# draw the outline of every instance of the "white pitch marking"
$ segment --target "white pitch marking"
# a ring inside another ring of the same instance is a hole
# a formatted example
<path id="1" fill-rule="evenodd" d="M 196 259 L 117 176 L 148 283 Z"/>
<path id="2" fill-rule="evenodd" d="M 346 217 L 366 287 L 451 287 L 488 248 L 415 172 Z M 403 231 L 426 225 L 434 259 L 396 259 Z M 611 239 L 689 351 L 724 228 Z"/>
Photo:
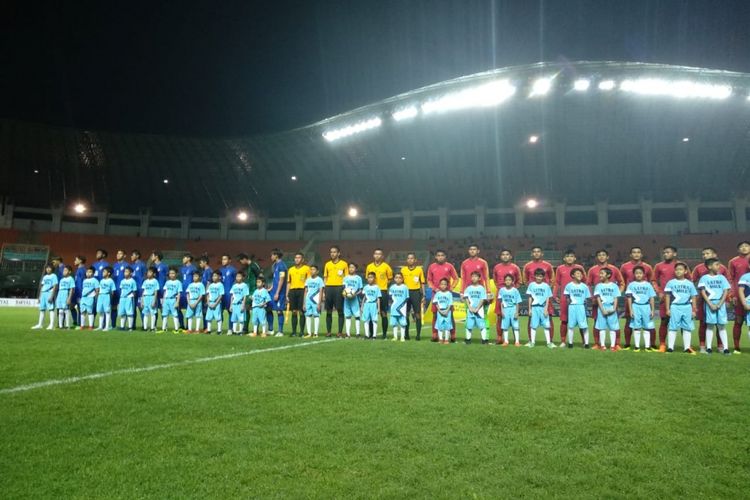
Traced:
<path id="1" fill-rule="evenodd" d="M 234 358 L 268 352 L 297 348 L 335 341 L 337 339 L 329 339 L 309 343 L 297 344 L 226 354 L 183 361 L 153 365 L 135 368 L 129 368 L 58 379 L 54 379 L 21 385 L 14 387 L 0 389 L 0 394 L 8 394 L 28 391 L 41 388 L 58 385 L 65 385 L 90 380 L 94 380 L 116 375 L 140 373 L 194 364 Z"/>

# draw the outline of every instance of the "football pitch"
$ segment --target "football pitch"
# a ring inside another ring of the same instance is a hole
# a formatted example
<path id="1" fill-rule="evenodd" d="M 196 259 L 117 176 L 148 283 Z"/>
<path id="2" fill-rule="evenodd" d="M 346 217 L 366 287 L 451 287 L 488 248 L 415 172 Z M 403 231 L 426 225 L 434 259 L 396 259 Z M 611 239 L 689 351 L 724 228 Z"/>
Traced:
<path id="1" fill-rule="evenodd" d="M 238 337 L 110 332 L 28 330 L 38 317 L 34 309 L 0 309 L 0 469 L 2 498 L 192 498 L 283 497 L 287 498 L 396 497 L 442 498 L 595 497 L 745 497 L 750 479 L 750 353 L 729 356 L 590 351 L 580 348 L 551 350 L 538 343 L 535 349 L 457 343 L 453 345 L 414 342 Z"/>

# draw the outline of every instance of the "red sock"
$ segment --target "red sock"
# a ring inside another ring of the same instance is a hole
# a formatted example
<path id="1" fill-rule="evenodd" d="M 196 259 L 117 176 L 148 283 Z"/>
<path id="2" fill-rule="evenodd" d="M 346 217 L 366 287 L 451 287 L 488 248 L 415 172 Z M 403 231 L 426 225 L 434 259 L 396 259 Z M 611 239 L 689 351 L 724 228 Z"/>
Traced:
<path id="1" fill-rule="evenodd" d="M 593 329 L 593 340 L 592 344 L 596 346 L 597 345 L 599 344 L 599 335 L 600 331 L 597 329 Z"/>
<path id="2" fill-rule="evenodd" d="M 451 341 L 455 341 L 456 339 L 456 332 L 455 327 L 451 329 Z"/>
<path id="3" fill-rule="evenodd" d="M 668 318 L 663 318 L 660 323 L 659 330 L 659 339 L 660 345 L 665 345 L 666 341 L 667 334 L 668 328 Z"/>
<path id="4" fill-rule="evenodd" d="M 630 346 L 632 337 L 632 330 L 629 325 L 628 327 L 627 324 L 624 328 L 625 347 L 629 347 Z M 628 321 L 628 318 L 626 318 L 626 321 Z"/>
<path id="5" fill-rule="evenodd" d="M 698 329 L 699 337 L 699 343 L 700 347 L 705 347 L 706 345 L 706 328 L 707 328 L 706 324 L 704 320 L 699 321 L 699 331 Z M 719 339 L 719 343 L 721 342 Z"/>
<path id="6" fill-rule="evenodd" d="M 560 328 L 561 341 L 563 344 L 566 343 L 567 337 L 567 328 L 568 326 L 567 321 L 561 321 Z"/>
<path id="7" fill-rule="evenodd" d="M 650 344 L 653 349 L 656 345 L 656 331 L 655 329 L 651 329 L 649 330 L 650 334 L 650 339 L 651 343 Z"/>
<path id="8" fill-rule="evenodd" d="M 736 317 L 735 322 L 733 328 L 733 334 L 734 350 L 740 350 L 740 345 L 742 330 L 742 324 L 741 317 Z M 724 347 L 728 349 L 728 345 Z"/>
<path id="9" fill-rule="evenodd" d="M 553 342 L 554 342 L 554 331 L 555 333 L 554 326 L 554 322 L 550 317 L 550 341 Z"/>
<path id="10" fill-rule="evenodd" d="M 615 346 L 620 346 L 620 331 L 619 329 L 614 333 L 616 333 L 615 340 Z"/>

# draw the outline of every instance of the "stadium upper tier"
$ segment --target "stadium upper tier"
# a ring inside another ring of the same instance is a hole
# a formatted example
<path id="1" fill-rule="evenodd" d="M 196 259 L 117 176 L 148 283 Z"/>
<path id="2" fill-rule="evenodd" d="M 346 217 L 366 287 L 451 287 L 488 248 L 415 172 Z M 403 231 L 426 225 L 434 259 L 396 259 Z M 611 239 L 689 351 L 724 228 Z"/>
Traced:
<path id="1" fill-rule="evenodd" d="M 475 207 L 511 207 L 527 196 L 584 205 L 600 200 L 632 202 L 643 196 L 656 201 L 673 201 L 689 196 L 721 201 L 750 187 L 750 74 L 695 68 L 638 63 L 578 62 L 503 68 L 450 80 L 392 97 L 295 130 L 262 136 L 227 138 L 195 138 L 80 130 L 0 120 L 0 161 L 4 181 L 0 193 L 12 197 L 18 205 L 46 208 L 80 199 L 102 209 L 119 213 L 137 213 L 142 207 L 163 215 L 219 216 L 242 207 L 276 217 L 295 214 L 324 215 L 344 211 L 351 203 L 370 211 Z"/>

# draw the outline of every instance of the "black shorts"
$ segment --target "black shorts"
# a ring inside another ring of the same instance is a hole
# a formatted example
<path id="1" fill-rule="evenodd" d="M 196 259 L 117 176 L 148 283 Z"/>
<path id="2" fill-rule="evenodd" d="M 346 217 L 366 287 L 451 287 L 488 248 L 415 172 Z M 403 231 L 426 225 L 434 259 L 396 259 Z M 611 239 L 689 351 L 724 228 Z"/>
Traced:
<path id="1" fill-rule="evenodd" d="M 302 311 L 303 309 L 304 289 L 290 289 L 288 293 L 289 301 L 288 299 L 290 311 Z"/>
<path id="2" fill-rule="evenodd" d="M 409 298 L 407 302 L 407 314 L 410 312 L 415 311 L 420 315 L 422 311 L 422 301 L 423 295 L 420 289 L 416 290 L 409 290 Z"/>
<path id="3" fill-rule="evenodd" d="M 325 289 L 325 311 L 331 312 L 334 308 L 338 313 L 343 314 L 343 285 L 338 286 L 327 286 Z"/>
<path id="4" fill-rule="evenodd" d="M 386 290 L 381 290 L 381 297 L 379 298 L 381 315 L 386 314 L 388 313 L 389 309 L 389 298 L 388 291 Z"/>

